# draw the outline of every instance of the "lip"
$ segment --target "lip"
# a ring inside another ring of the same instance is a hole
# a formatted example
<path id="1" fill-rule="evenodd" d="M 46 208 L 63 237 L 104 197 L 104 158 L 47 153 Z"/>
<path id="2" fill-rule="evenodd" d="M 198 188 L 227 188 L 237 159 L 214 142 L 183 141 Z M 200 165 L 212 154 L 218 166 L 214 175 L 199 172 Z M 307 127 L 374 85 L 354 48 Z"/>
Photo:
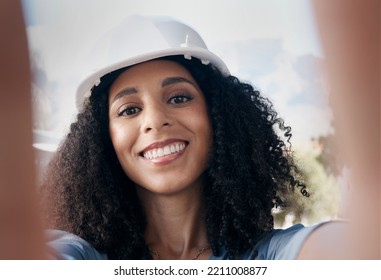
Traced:
<path id="1" fill-rule="evenodd" d="M 157 148 L 161 148 L 173 143 L 180 142 L 184 142 L 187 146 L 189 142 L 185 140 L 181 139 L 167 139 L 167 140 L 155 142 L 146 147 L 140 152 L 139 153 L 140 156 L 143 156 L 144 153 L 149 150 Z"/>
<path id="2" fill-rule="evenodd" d="M 139 157 L 146 161 L 156 165 L 166 164 L 180 157 L 186 150 L 186 148 L 183 150 L 177 153 L 172 154 L 162 157 L 154 159 L 148 159 L 143 156 L 144 153 L 148 151 L 153 149 L 162 148 L 173 143 L 177 143 L 182 142 L 180 143 L 185 143 L 186 147 L 188 146 L 189 142 L 183 139 L 167 139 L 167 140 L 155 142 L 146 147 L 140 152 L 139 153 Z"/>

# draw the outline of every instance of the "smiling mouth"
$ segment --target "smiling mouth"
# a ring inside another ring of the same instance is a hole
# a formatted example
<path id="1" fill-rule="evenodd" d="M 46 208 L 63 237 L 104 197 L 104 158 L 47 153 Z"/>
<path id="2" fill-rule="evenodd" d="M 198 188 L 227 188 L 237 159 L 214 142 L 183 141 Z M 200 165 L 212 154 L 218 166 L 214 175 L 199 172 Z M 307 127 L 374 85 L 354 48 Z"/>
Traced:
<path id="1" fill-rule="evenodd" d="M 165 157 L 169 155 L 181 153 L 186 147 L 188 143 L 186 142 L 175 142 L 170 144 L 169 144 L 162 147 L 149 149 L 140 153 L 140 156 L 144 157 L 146 159 L 151 160 Z"/>

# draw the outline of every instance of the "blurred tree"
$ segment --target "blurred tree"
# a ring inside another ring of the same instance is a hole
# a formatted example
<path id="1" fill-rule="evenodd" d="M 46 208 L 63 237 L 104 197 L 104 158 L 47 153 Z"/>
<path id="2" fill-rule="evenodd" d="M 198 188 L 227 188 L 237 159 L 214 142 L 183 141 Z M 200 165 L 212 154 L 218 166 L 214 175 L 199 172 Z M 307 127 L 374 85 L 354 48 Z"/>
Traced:
<path id="1" fill-rule="evenodd" d="M 336 176 L 339 176 L 341 172 L 342 168 L 342 164 L 338 156 L 334 151 L 338 149 L 335 146 L 335 140 L 334 142 L 335 135 L 331 134 L 328 135 L 322 136 L 321 136 L 316 139 L 317 140 L 313 139 L 311 140 L 317 143 L 315 144 L 321 146 L 321 153 L 317 156 L 317 160 L 322 164 L 325 169 L 327 173 L 332 174 Z"/>
<path id="2" fill-rule="evenodd" d="M 280 208 L 275 208 L 273 212 L 275 227 L 288 227 L 290 224 L 301 223 L 309 225 L 325 220 L 329 220 L 337 217 L 339 211 L 340 199 L 340 189 L 336 170 L 334 173 L 331 166 L 327 164 L 327 160 L 331 155 L 329 148 L 325 143 L 321 141 L 312 140 L 309 144 L 303 147 L 298 147 L 295 151 L 295 156 L 297 164 L 303 175 L 302 179 L 305 184 L 310 195 L 308 198 L 300 196 L 296 190 L 295 194 L 286 197 L 282 197 L 290 206 L 284 209 Z M 325 140 L 329 137 L 318 137 Z"/>

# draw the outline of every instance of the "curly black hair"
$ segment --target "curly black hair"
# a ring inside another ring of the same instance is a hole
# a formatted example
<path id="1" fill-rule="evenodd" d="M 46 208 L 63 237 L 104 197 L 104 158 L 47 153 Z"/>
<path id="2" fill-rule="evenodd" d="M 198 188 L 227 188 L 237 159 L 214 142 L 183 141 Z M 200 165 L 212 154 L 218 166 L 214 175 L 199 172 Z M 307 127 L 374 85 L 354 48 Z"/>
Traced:
<path id="1" fill-rule="evenodd" d="M 240 81 L 234 76 L 223 76 L 213 65 L 204 65 L 197 59 L 188 60 L 178 56 L 162 58 L 178 62 L 188 69 L 199 85 L 205 96 L 213 128 L 213 145 L 209 163 L 205 172 L 206 182 L 203 193 L 205 202 L 207 235 L 214 255 L 219 256 L 222 245 L 226 248 L 230 259 L 236 259 L 246 249 L 253 248 L 263 234 L 273 229 L 273 217 L 271 211 L 275 205 L 286 207 L 288 202 L 283 199 L 298 186 L 303 196 L 308 196 L 305 186 L 301 183 L 298 170 L 293 160 L 290 142 L 291 130 L 276 113 L 270 101 L 262 96 L 259 91 L 249 84 Z M 119 163 L 109 135 L 108 105 L 108 91 L 111 84 L 124 69 L 120 69 L 102 77 L 99 85 L 93 88 L 91 96 L 71 126 L 70 131 L 49 164 L 44 183 L 41 189 L 46 208 L 47 219 L 49 227 L 64 230 L 75 234 L 86 240 L 98 250 L 107 254 L 109 259 L 151 259 L 150 253 L 144 239 L 146 220 L 143 208 L 140 204 L 134 184 L 124 173 Z"/>

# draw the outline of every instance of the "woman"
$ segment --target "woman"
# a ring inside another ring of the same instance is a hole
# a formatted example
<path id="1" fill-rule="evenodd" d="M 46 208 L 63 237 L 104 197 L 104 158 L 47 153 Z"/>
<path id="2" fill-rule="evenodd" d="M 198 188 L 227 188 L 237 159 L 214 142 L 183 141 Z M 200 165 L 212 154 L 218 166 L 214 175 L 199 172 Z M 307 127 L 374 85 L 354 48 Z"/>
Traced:
<path id="1" fill-rule="evenodd" d="M 90 97 L 83 102 L 76 122 L 71 125 L 70 132 L 50 164 L 45 183 L 42 189 L 47 206 L 51 239 L 50 244 L 57 258 L 82 259 L 292 259 L 297 257 L 304 241 L 317 226 L 308 228 L 296 225 L 286 230 L 274 230 L 271 212 L 274 205 L 287 207 L 287 197 L 297 189 L 304 196 L 308 196 L 305 186 L 298 179 L 300 175 L 293 161 L 289 143 L 291 131 L 276 114 L 270 102 L 251 86 L 230 75 L 224 63 L 206 48 L 205 44 L 196 32 L 183 24 L 167 19 L 133 17 L 124 28 L 117 28 L 110 46 L 125 50 L 122 58 L 113 58 L 95 71 L 80 87 L 78 96 L 81 101 L 86 90 L 91 89 Z M 157 40 L 146 47 L 147 37 Z M 119 32 L 133 32 L 127 35 Z"/>

